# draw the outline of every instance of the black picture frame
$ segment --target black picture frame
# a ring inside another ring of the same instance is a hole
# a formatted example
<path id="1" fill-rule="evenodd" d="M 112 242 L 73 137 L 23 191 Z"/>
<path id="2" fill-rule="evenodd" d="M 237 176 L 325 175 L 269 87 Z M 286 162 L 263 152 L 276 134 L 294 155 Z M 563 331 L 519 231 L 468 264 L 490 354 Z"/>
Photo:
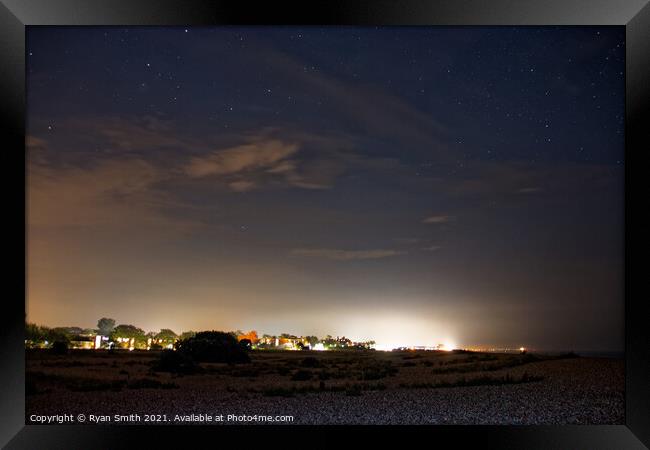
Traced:
<path id="1" fill-rule="evenodd" d="M 264 442 L 285 439 L 298 428 L 301 436 L 311 436 L 307 442 L 336 445 L 337 427 L 254 427 L 255 434 L 247 427 L 207 427 L 183 426 L 165 427 L 60 425 L 25 425 L 24 301 L 25 287 L 25 215 L 24 167 L 25 109 L 25 27 L 37 25 L 178 25 L 268 24 L 337 25 L 623 25 L 626 31 L 626 86 L 625 309 L 626 403 L 625 426 L 528 426 L 342 427 L 358 432 L 361 438 L 387 439 L 400 432 L 421 434 L 434 445 L 442 440 L 461 446 L 468 444 L 491 448 L 643 449 L 650 445 L 650 346 L 643 281 L 638 280 L 634 294 L 632 288 L 632 192 L 630 188 L 635 163 L 650 146 L 649 119 L 650 29 L 650 5 L 647 0 L 339 0 L 311 0 L 300 3 L 190 0 L 0 0 L 0 101 L 5 143 L 3 157 L 13 158 L 4 164 L 7 182 L 5 204 L 17 212 L 5 215 L 6 239 L 17 246 L 5 261 L 19 272 L 9 280 L 16 293 L 6 297 L 3 312 L 0 379 L 1 399 L 0 443 L 8 448 L 130 448 L 135 440 L 147 442 L 146 448 L 170 445 L 184 447 L 195 441 L 198 431 L 206 441 L 218 445 L 225 436 L 255 437 Z M 635 233 L 634 255 L 645 253 L 637 240 L 643 237 Z"/>

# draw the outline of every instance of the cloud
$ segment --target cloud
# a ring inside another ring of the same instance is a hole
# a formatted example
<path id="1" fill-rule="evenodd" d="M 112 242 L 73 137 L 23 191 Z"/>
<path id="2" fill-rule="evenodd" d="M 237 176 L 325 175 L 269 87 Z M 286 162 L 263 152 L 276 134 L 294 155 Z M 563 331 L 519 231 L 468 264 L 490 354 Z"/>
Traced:
<path id="1" fill-rule="evenodd" d="M 229 175 L 261 170 L 271 173 L 282 173 L 293 172 L 294 168 L 292 162 L 286 159 L 298 152 L 298 145 L 294 143 L 289 143 L 273 139 L 268 140 L 261 140 L 213 152 L 206 156 L 193 157 L 185 168 L 186 174 L 194 178 L 216 175 Z"/>
<path id="2" fill-rule="evenodd" d="M 317 249 L 294 249 L 291 251 L 291 255 L 296 256 L 320 258 L 341 261 L 357 260 L 378 259 L 390 257 L 404 254 L 407 252 L 392 250 L 377 249 L 369 250 L 348 250 L 315 248 Z"/>
<path id="3" fill-rule="evenodd" d="M 363 135 L 368 133 L 389 141 L 397 139 L 402 143 L 408 142 L 414 152 L 421 152 L 429 158 L 434 157 L 441 161 L 453 162 L 454 158 L 449 146 L 450 134 L 448 127 L 432 115 L 421 110 L 402 98 L 381 87 L 364 83 L 351 79 L 332 75 L 323 70 L 305 71 L 303 62 L 277 50 L 262 45 L 260 49 L 264 59 L 279 74 L 291 80 L 292 85 L 302 86 L 306 90 L 318 92 L 326 100 L 326 104 L 339 116 L 355 126 Z"/>
<path id="4" fill-rule="evenodd" d="M 79 124 L 73 123 L 77 129 L 85 127 L 96 132 L 109 140 L 113 147 L 129 151 L 149 150 L 163 147 L 180 148 L 191 148 L 195 146 L 192 142 L 178 136 L 170 123 L 151 116 L 129 120 L 117 117 L 92 118 L 87 120 L 82 120 Z"/>
<path id="5" fill-rule="evenodd" d="M 192 157 L 183 167 L 182 172 L 187 176 L 194 179 L 210 178 L 224 183 L 229 190 L 243 192 L 271 187 L 292 187 L 306 189 L 327 189 L 332 187 L 335 179 L 346 170 L 349 165 L 355 163 L 353 159 L 347 158 L 339 151 L 302 153 L 300 148 L 314 142 L 304 135 L 302 140 L 297 138 L 280 138 L 264 136 L 247 137 L 247 143 L 210 152 L 204 155 Z"/>
<path id="6" fill-rule="evenodd" d="M 434 215 L 423 219 L 422 223 L 429 224 L 436 224 L 447 223 L 454 219 L 455 218 L 454 216 L 446 215 Z"/>
<path id="7" fill-rule="evenodd" d="M 31 162 L 28 175 L 28 194 L 27 198 L 28 216 L 28 225 L 33 229 L 80 228 L 85 230 L 94 229 L 112 230 L 118 234 L 125 233 L 141 235 L 150 235 L 156 230 L 166 235 L 177 232 L 186 232 L 195 228 L 198 224 L 183 217 L 176 217 L 166 213 L 167 210 L 180 205 L 172 197 L 158 188 L 157 184 L 166 179 L 165 173 L 144 160 L 133 158 L 106 161 L 87 167 L 68 166 L 62 167 L 54 167 Z"/>
<path id="8" fill-rule="evenodd" d="M 432 245 L 432 246 L 425 247 L 420 250 L 424 251 L 435 251 L 441 248 L 441 247 L 436 245 Z"/>
<path id="9" fill-rule="evenodd" d="M 44 150 L 46 147 L 46 141 L 40 138 L 36 137 L 32 135 L 27 135 L 25 139 L 25 143 L 27 151 L 28 150 Z"/>

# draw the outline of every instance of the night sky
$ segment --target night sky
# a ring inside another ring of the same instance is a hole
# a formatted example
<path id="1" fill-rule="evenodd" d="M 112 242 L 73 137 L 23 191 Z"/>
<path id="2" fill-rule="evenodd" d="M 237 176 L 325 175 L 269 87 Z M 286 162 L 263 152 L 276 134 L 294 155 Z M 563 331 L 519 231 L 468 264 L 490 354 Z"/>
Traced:
<path id="1" fill-rule="evenodd" d="M 44 325 L 93 327 L 104 316 L 148 330 L 255 329 L 260 333 L 327 334 L 374 340 L 381 346 L 453 344 L 546 349 L 622 350 L 623 342 L 624 33 L 624 27 L 435 27 L 93 28 L 28 27 L 27 181 L 28 197 L 27 320 Z"/>

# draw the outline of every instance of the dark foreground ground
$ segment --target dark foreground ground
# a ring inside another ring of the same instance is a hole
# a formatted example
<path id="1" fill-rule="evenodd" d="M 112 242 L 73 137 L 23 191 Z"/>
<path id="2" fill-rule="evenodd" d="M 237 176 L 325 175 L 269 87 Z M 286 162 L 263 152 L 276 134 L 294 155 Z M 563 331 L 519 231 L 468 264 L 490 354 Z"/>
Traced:
<path id="1" fill-rule="evenodd" d="M 251 353 L 252 363 L 229 366 L 225 364 L 202 364 L 200 374 L 180 375 L 152 370 L 159 355 L 154 352 L 128 352 L 112 354 L 94 351 L 79 351 L 64 355 L 54 355 L 46 351 L 28 351 L 26 356 L 27 378 L 26 423 L 34 423 L 33 415 L 72 414 L 75 424 L 79 414 L 84 414 L 88 424 L 92 416 L 107 416 L 111 423 L 116 423 L 114 415 L 140 415 L 133 423 L 144 424 L 148 414 L 165 424 L 186 423 L 175 416 L 210 414 L 216 423 L 269 423 L 269 420 L 228 421 L 228 415 L 267 416 L 289 415 L 294 418 L 280 423 L 305 424 L 624 424 L 624 366 L 622 359 L 472 353 L 424 352 L 318 352 L 264 351 Z"/>

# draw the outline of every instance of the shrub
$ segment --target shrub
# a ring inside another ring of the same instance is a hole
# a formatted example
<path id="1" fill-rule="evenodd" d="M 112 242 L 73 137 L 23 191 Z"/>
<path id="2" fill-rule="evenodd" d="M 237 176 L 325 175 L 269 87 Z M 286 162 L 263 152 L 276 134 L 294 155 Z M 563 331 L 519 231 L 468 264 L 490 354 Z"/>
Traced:
<path id="1" fill-rule="evenodd" d="M 171 350 L 165 350 L 160 353 L 158 361 L 154 364 L 153 369 L 159 371 L 183 374 L 188 374 L 197 372 L 200 368 L 194 362 L 191 358 L 180 352 Z"/>
<path id="2" fill-rule="evenodd" d="M 197 332 L 195 336 L 180 341 L 176 343 L 176 347 L 179 353 L 190 358 L 194 361 L 201 362 L 250 363 L 250 357 L 246 351 L 232 334 L 216 331 Z"/>
<path id="3" fill-rule="evenodd" d="M 53 353 L 58 354 L 67 354 L 68 352 L 68 343 L 64 341 L 55 341 L 52 345 L 51 349 Z"/>

